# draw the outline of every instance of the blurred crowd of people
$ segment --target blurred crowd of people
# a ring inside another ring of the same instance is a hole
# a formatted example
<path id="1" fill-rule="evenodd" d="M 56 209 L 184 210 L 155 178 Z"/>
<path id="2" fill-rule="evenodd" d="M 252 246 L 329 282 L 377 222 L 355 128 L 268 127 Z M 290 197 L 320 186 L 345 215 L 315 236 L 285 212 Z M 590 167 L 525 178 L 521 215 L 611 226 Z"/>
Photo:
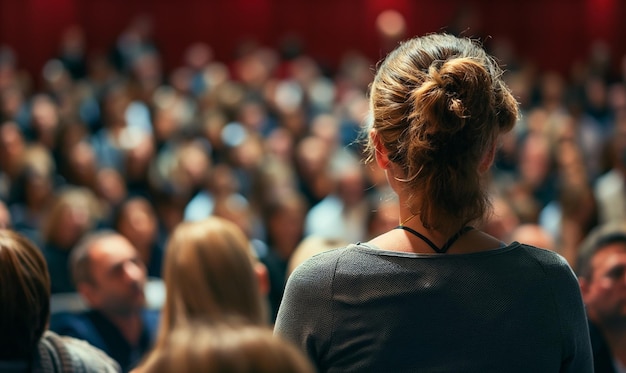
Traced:
<path id="1" fill-rule="evenodd" d="M 0 48 L 0 227 L 9 227 L 29 238 L 41 248 L 50 270 L 52 293 L 76 292 L 68 266 L 71 252 L 84 236 L 97 229 L 112 229 L 126 238 L 137 250 L 151 277 L 159 278 L 168 237 L 179 223 L 217 216 L 237 223 L 253 244 L 255 256 L 268 268 L 270 316 L 274 318 L 282 295 L 289 259 L 306 237 L 322 237 L 338 247 L 348 242 L 365 241 L 397 225 L 397 208 L 382 171 L 362 163 L 362 128 L 368 119 L 368 90 L 376 63 L 355 52 L 346 53 L 338 67 L 330 72 L 296 46 L 282 49 L 242 43 L 232 64 L 216 60 L 209 45 L 199 42 L 188 47 L 178 67 L 165 71 L 161 53 L 148 25 L 138 21 L 123 31 L 109 53 L 92 54 L 81 28 L 73 27 L 64 33 L 56 56 L 51 56 L 38 77 L 26 74 L 9 46 Z M 524 111 L 517 125 L 500 146 L 490 180 L 493 191 L 493 213 L 483 229 L 505 242 L 517 240 L 560 252 L 574 267 L 580 243 L 594 227 L 604 223 L 626 221 L 626 59 L 618 73 L 612 69 L 610 51 L 598 44 L 584 62 L 573 65 L 569 74 L 538 71 L 533 64 L 511 56 L 507 48 L 494 43 L 491 48 L 506 70 L 505 78 Z"/>
<path id="2" fill-rule="evenodd" d="M 178 222 L 218 215 L 235 221 L 247 234 L 275 277 L 273 285 L 282 283 L 287 261 L 301 239 L 312 234 L 352 242 L 370 238 L 396 223 L 383 173 L 362 163 L 360 135 L 368 113 L 367 91 L 376 63 L 355 52 L 346 53 L 336 71 L 328 71 L 294 45 L 279 50 L 251 43 L 241 45 L 234 62 L 228 65 L 214 59 L 210 46 L 201 42 L 188 46 L 180 66 L 166 72 L 148 22 L 136 21 L 120 34 L 109 54 L 90 54 L 86 38 L 78 26 L 64 32 L 57 54 L 46 63 L 39 78 L 30 76 L 20 69 L 19 58 L 4 46 L 0 55 L 0 175 L 1 223 L 23 233 L 42 247 L 50 266 L 53 292 L 73 291 L 66 264 L 70 249 L 91 229 L 105 227 L 121 232 L 138 249 L 152 276 L 159 278 L 163 249 L 169 233 Z M 523 110 L 518 126 L 501 144 L 493 174 L 494 214 L 486 229 L 502 240 L 544 238 L 536 244 L 561 252 L 572 264 L 576 259 L 576 246 L 597 223 L 623 219 L 626 211 L 621 174 L 626 166 L 626 63 L 619 75 L 612 70 L 610 52 L 599 42 L 585 62 L 573 65 L 569 75 L 537 71 L 532 64 L 516 58 L 507 44 L 493 44 L 492 50 L 506 69 L 506 78 Z M 518 227 L 540 230 L 540 234 L 516 236 Z M 275 305 L 280 296 L 279 284 L 273 293 Z M 41 88 L 33 83 L 41 77 Z"/>

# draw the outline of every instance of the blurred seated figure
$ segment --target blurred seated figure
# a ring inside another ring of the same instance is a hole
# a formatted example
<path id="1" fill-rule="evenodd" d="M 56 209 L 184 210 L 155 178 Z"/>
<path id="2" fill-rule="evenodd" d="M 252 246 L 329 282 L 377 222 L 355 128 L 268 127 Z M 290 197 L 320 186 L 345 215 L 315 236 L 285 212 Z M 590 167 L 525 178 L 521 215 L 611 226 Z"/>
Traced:
<path id="1" fill-rule="evenodd" d="M 526 223 L 518 226 L 512 231 L 510 239 L 511 243 L 515 241 L 529 245 L 553 251 L 557 250 L 554 238 L 550 235 L 548 231 L 541 226 L 537 224 Z"/>
<path id="2" fill-rule="evenodd" d="M 38 229 L 44 220 L 55 194 L 56 174 L 54 161 L 48 150 L 40 144 L 27 146 L 24 152 L 17 177 L 12 184 L 9 207 L 12 217 L 14 229 L 27 237 L 37 244 L 41 243 Z"/>
<path id="3" fill-rule="evenodd" d="M 120 372 L 119 365 L 100 350 L 83 341 L 67 337 L 63 337 L 46 330 L 50 311 L 50 281 L 46 263 L 39 249 L 25 237 L 11 230 L 0 229 L 0 284 L 0 323 L 0 371 L 4 373 L 48 372 Z"/>
<path id="4" fill-rule="evenodd" d="M 594 195 L 597 202 L 598 210 L 598 219 L 601 224 L 614 222 L 618 222 L 626 220 L 626 135 L 626 116 L 623 116 L 617 120 L 613 129 L 607 142 L 607 146 L 610 160 L 610 169 L 606 172 L 597 178 L 594 187 Z"/>
<path id="5" fill-rule="evenodd" d="M 128 239 L 137 250 L 147 269 L 148 276 L 160 278 L 163 258 L 163 240 L 159 236 L 158 223 L 155 210 L 148 200 L 143 197 L 132 197 L 122 203 L 114 217 L 115 230 Z"/>
<path id="6" fill-rule="evenodd" d="M 521 221 L 511 201 L 507 197 L 500 194 L 494 194 L 492 201 L 492 207 L 490 212 L 482 225 L 484 231 L 492 236 L 504 241 L 509 239 L 510 236 L 517 226 L 521 225 Z"/>
<path id="7" fill-rule="evenodd" d="M 23 166 L 22 160 L 25 155 L 25 151 L 27 147 L 22 131 L 16 122 L 10 121 L 2 121 L 0 124 L 0 198 L 7 198 L 11 197 L 13 186 L 16 183 Z"/>
<path id="8" fill-rule="evenodd" d="M 203 220 L 191 222 L 182 222 L 174 230 L 168 243 L 164 264 L 164 279 L 166 286 L 166 298 L 159 327 L 159 332 L 155 348 L 140 366 L 137 371 L 151 371 L 146 369 L 155 369 L 154 361 L 167 347 L 175 330 L 195 322 L 214 324 L 224 321 L 255 325 L 269 328 L 267 307 L 263 294 L 267 293 L 268 283 L 267 272 L 264 266 L 254 258 L 251 245 L 242 230 L 234 223 L 226 219 L 217 217 L 210 217 Z"/>
<path id="9" fill-rule="evenodd" d="M 352 153 L 346 151 L 336 154 L 333 159 L 330 171 L 333 177 L 335 189 L 310 209 L 305 218 L 305 236 L 314 235 L 337 239 L 345 239 L 350 242 L 358 242 L 366 239 L 368 234 L 367 229 L 370 206 L 366 194 L 368 187 L 365 173 L 358 160 Z"/>
<path id="10" fill-rule="evenodd" d="M 114 231 L 98 231 L 83 238 L 72 251 L 70 262 L 71 271 L 76 288 L 86 303 L 89 310 L 82 312 L 66 312 L 54 314 L 51 319 L 50 328 L 60 334 L 82 339 L 101 349 L 118 362 L 124 372 L 131 370 L 152 346 L 156 333 L 158 322 L 158 312 L 154 310 L 146 310 L 144 289 L 146 281 L 146 269 L 137 251 L 127 239 Z"/>
<path id="11" fill-rule="evenodd" d="M 10 212 L 5 202 L 0 199 L 0 229 L 8 229 L 12 227 L 12 220 Z"/>
<path id="12" fill-rule="evenodd" d="M 327 238 L 316 236 L 308 236 L 301 241 L 296 248 L 289 261 L 287 267 L 286 277 L 288 278 L 291 273 L 301 264 L 313 256 L 323 252 L 343 247 L 349 244 L 349 242 L 344 240 Z"/>
<path id="13" fill-rule="evenodd" d="M 176 227 L 168 243 L 164 265 L 164 279 L 166 286 L 166 298 L 162 313 L 157 344 L 162 345 L 176 326 L 185 324 L 192 320 L 199 319 L 211 322 L 224 319 L 240 319 L 252 324 L 267 325 L 267 312 L 262 295 L 262 286 L 267 286 L 266 274 L 252 256 L 252 251 L 247 239 L 238 226 L 228 220 L 216 217 L 211 217 L 197 222 L 183 222 Z"/>
<path id="14" fill-rule="evenodd" d="M 276 336 L 272 335 L 271 331 L 263 327 L 247 325 L 193 323 L 184 327 L 180 327 L 173 331 L 167 342 L 153 352 L 150 359 L 133 373 L 168 373 L 172 372 L 189 373 L 314 373 L 314 369 L 302 352 L 287 342 Z"/>
<path id="15" fill-rule="evenodd" d="M 52 294 L 76 292 L 68 267 L 69 258 L 74 247 L 82 237 L 96 225 L 100 216 L 98 203 L 94 194 L 87 188 L 70 186 L 60 191 L 54 201 L 41 226 L 42 250 L 49 269 L 51 280 L 51 290 Z"/>
<path id="16" fill-rule="evenodd" d="M 296 191 L 288 190 L 283 190 L 278 197 L 267 199 L 263 221 L 266 223 L 267 237 L 267 249 L 264 255 L 259 255 L 259 259 L 267 267 L 270 280 L 269 298 L 271 309 L 271 316 L 274 321 L 281 301 L 285 284 L 288 261 L 299 243 L 303 239 L 304 221 L 307 209 L 303 196 Z"/>
<path id="17" fill-rule="evenodd" d="M 583 299 L 586 307 L 589 323 L 590 335 L 594 358 L 595 372 L 626 372 L 626 224 L 615 222 L 597 227 L 587 236 L 579 248 L 578 264 L 576 269 Z"/>

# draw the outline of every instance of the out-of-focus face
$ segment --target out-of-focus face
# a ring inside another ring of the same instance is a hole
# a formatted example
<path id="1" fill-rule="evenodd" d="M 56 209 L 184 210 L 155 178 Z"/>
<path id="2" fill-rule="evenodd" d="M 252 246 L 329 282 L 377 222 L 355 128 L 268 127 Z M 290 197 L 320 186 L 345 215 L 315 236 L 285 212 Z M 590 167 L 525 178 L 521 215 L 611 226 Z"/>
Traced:
<path id="1" fill-rule="evenodd" d="M 550 155 L 550 146 L 545 138 L 538 136 L 527 137 L 526 143 L 523 146 L 519 162 L 519 165 L 521 176 L 525 182 L 534 187 L 541 185 L 550 172 L 550 164 L 551 160 Z"/>
<path id="2" fill-rule="evenodd" d="M 157 223 L 155 212 L 151 205 L 144 199 L 134 199 L 127 202 L 123 208 L 123 216 L 117 226 L 117 230 L 131 242 L 138 251 L 144 263 L 148 263 L 151 256 L 151 252 L 152 246 L 157 237 Z"/>
<path id="3" fill-rule="evenodd" d="M 366 188 L 365 182 L 362 171 L 356 168 L 354 169 L 349 169 L 342 173 L 338 181 L 337 187 L 339 196 L 346 206 L 354 206 L 363 200 Z"/>
<path id="4" fill-rule="evenodd" d="M 304 229 L 305 211 L 303 206 L 293 204 L 285 206 L 271 217 L 268 222 L 269 232 L 275 244 L 275 248 L 283 258 L 288 259 L 302 238 Z"/>
<path id="5" fill-rule="evenodd" d="M 384 233 L 392 229 L 398 225 L 400 213 L 400 207 L 398 203 L 395 199 L 390 199 L 386 200 L 382 200 L 377 207 L 370 223 L 369 232 L 370 237 L 375 237 Z"/>
<path id="6" fill-rule="evenodd" d="M 588 314 L 591 319 L 601 325 L 607 327 L 626 324 L 626 243 L 620 242 L 609 244 L 596 253 L 591 262 L 592 276 L 588 281 L 582 280 L 581 285 L 583 300 L 586 305 Z"/>
<path id="7" fill-rule="evenodd" d="M 117 235 L 104 238 L 96 242 L 90 251 L 90 265 L 93 284 L 86 284 L 85 294 L 91 307 L 105 313 L 123 316 L 139 312 L 145 305 L 144 287 L 146 280 L 146 270 L 137 252 L 130 242 L 122 236 Z"/>
<path id="8" fill-rule="evenodd" d="M 1 201 L 0 202 L 0 229 L 6 229 L 11 227 L 12 226 L 12 222 L 11 217 L 9 210 L 5 204 Z"/>
<path id="9" fill-rule="evenodd" d="M 19 159 L 24 150 L 24 141 L 21 133 L 16 124 L 12 123 L 6 124 L 0 127 L 0 162 L 3 168 L 7 169 L 14 165 Z"/>

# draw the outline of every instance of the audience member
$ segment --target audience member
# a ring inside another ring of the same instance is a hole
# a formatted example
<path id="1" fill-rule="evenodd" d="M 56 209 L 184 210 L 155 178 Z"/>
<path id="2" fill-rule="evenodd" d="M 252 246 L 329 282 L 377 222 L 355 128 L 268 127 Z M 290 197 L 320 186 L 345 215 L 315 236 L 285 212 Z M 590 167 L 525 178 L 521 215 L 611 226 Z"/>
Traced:
<path id="1" fill-rule="evenodd" d="M 294 191 L 283 190 L 280 196 L 276 196 L 271 200 L 266 202 L 263 217 L 267 230 L 267 250 L 259 259 L 268 269 L 270 284 L 269 298 L 272 315 L 272 322 L 275 318 L 282 298 L 286 278 L 287 264 L 292 254 L 303 237 L 304 221 L 307 209 L 306 203 L 302 195 Z"/>
<path id="2" fill-rule="evenodd" d="M 367 182 L 364 169 L 360 167 L 359 162 L 352 153 L 345 151 L 335 154 L 330 164 L 330 172 L 333 178 L 334 189 L 318 203 L 311 207 L 306 217 L 305 224 L 305 236 L 313 235 L 336 239 L 344 239 L 350 242 L 357 242 L 367 238 L 367 222 L 371 208 L 368 198 L 366 198 Z"/>
<path id="3" fill-rule="evenodd" d="M 57 196 L 43 222 L 41 226 L 41 232 L 42 250 L 47 262 L 51 277 L 51 293 L 61 293 L 72 292 L 76 291 L 69 269 L 69 260 L 72 250 L 82 237 L 96 227 L 100 215 L 98 201 L 91 191 L 85 188 L 74 186 L 70 186 L 58 192 Z"/>
<path id="4" fill-rule="evenodd" d="M 494 191 L 492 198 L 491 205 L 491 212 L 487 217 L 481 226 L 482 231 L 502 241 L 508 241 L 513 232 L 520 224 L 520 218 L 514 209 L 511 202 L 505 197 Z"/>
<path id="5" fill-rule="evenodd" d="M 369 130 L 369 155 L 386 171 L 389 184 L 398 195 L 400 210 L 399 226 L 369 241 L 318 254 L 297 268 L 289 278 L 276 322 L 275 333 L 295 342 L 305 351 L 321 372 L 357 371 L 555 371 L 592 372 L 592 357 L 584 308 L 575 276 L 565 260 L 556 253 L 517 243 L 509 245 L 471 226 L 486 216 L 489 199 L 484 179 L 494 159 L 499 135 L 512 129 L 517 119 L 518 105 L 501 78 L 501 71 L 492 58 L 472 40 L 444 34 L 432 34 L 406 41 L 386 57 L 380 66 L 371 88 L 372 125 Z"/>
<path id="6" fill-rule="evenodd" d="M 272 334 L 270 330 L 264 327 L 248 325 L 210 324 L 194 322 L 189 325 L 177 328 L 172 333 L 165 344 L 154 350 L 148 361 L 132 373 L 221 373 L 225 372 L 234 373 L 312 373 L 316 371 L 301 351 L 289 343 Z"/>
<path id="7" fill-rule="evenodd" d="M 613 129 L 610 143 L 609 144 L 611 159 L 611 166 L 610 170 L 599 177 L 596 182 L 594 188 L 594 194 L 598 204 L 599 222 L 602 224 L 626 220 L 626 185 L 624 180 L 626 173 L 626 116 L 615 123 Z"/>
<path id="8" fill-rule="evenodd" d="M 583 299 L 585 304 L 590 325 L 591 341 L 594 353 L 594 364 L 596 372 L 626 372 L 626 224 L 621 221 L 600 226 L 590 233 L 581 245 L 579 251 L 577 272 Z"/>
<path id="9" fill-rule="evenodd" d="M 45 261 L 38 248 L 27 238 L 13 231 L 0 229 L 0 281 L 3 285 L 0 289 L 0 360 L 0 371 L 7 373 L 44 372 L 78 372 L 85 373 L 120 372 L 119 365 L 100 350 L 83 341 L 67 337 L 62 337 L 47 329 L 48 320 L 50 315 L 50 280 Z"/>
<path id="10" fill-rule="evenodd" d="M 397 225 L 397 221 L 400 211 L 398 204 L 397 195 L 389 188 L 381 188 L 379 187 L 374 189 L 374 193 L 370 196 L 371 212 L 366 227 L 367 230 L 366 239 L 371 239 L 393 228 Z"/>
<path id="11" fill-rule="evenodd" d="M 320 253 L 343 247 L 349 244 L 347 241 L 314 236 L 308 236 L 301 241 L 296 248 L 289 260 L 287 267 L 286 277 L 288 278 L 299 265 L 303 263 L 308 259 Z"/>
<path id="12" fill-rule="evenodd" d="M 12 228 L 12 220 L 10 212 L 8 208 L 4 202 L 0 198 L 0 229 L 8 229 Z"/>
<path id="13" fill-rule="evenodd" d="M 166 286 L 166 297 L 159 328 L 158 345 L 163 346 L 173 330 L 178 326 L 187 324 L 193 320 L 200 320 L 210 323 L 217 322 L 221 320 L 238 319 L 252 324 L 267 325 L 267 315 L 262 295 L 267 289 L 267 279 L 262 267 L 256 265 L 247 238 L 236 224 L 222 218 L 210 217 L 204 220 L 193 222 L 184 222 L 178 225 L 172 234 L 167 246 L 164 265 L 164 279 Z"/>
<path id="14" fill-rule="evenodd" d="M 22 168 L 22 161 L 27 145 L 22 131 L 16 123 L 11 121 L 8 121 L 0 123 L 0 198 L 8 199 L 10 195 L 12 185 L 15 183 Z"/>
<path id="15" fill-rule="evenodd" d="M 146 267 L 148 276 L 153 277 L 160 278 L 164 251 L 164 245 L 163 240 L 158 230 L 158 222 L 154 209 L 147 199 L 140 197 L 132 197 L 121 204 L 114 219 L 114 226 L 115 230 L 125 237 L 137 250 L 141 259 Z"/>
<path id="16" fill-rule="evenodd" d="M 124 209 L 125 222 L 119 227 L 148 263 L 149 275 L 158 274 L 158 255 L 148 255 L 150 219 L 129 219 L 155 213 L 157 240 L 162 246 L 182 220 L 199 220 L 221 214 L 241 226 L 270 275 L 270 315 L 275 314 L 284 286 L 282 269 L 299 239 L 297 218 L 289 219 L 290 234 L 283 233 L 287 214 L 265 215 L 274 201 L 296 189 L 306 198 L 305 214 L 311 212 L 314 205 L 337 197 L 336 175 L 352 180 L 343 193 L 354 206 L 350 217 L 335 214 L 338 224 L 328 224 L 339 231 L 338 245 L 375 238 L 394 225 L 401 205 L 389 199 L 378 200 L 386 185 L 388 170 L 355 162 L 343 171 L 340 153 L 363 155 L 358 129 L 371 119 L 368 98 L 374 63 L 356 50 L 344 53 L 336 66 L 318 64 L 296 40 L 275 51 L 257 43 L 242 43 L 231 66 L 217 59 L 210 46 L 200 43 L 182 47 L 186 52 L 180 66 L 163 66 L 149 17 L 138 17 L 118 35 L 111 56 L 94 48 L 79 27 L 67 28 L 39 76 L 31 77 L 19 63 L 25 61 L 4 45 L 0 47 L 0 204 L 9 207 L 10 227 L 36 241 L 48 261 L 53 293 L 74 291 L 66 263 L 76 240 L 97 226 L 114 227 L 114 215 L 125 201 L 140 195 L 151 208 Z M 544 70 L 512 53 L 506 39 L 497 38 L 488 44 L 506 68 L 504 75 L 523 114 L 514 129 L 499 137 L 495 164 L 485 181 L 493 201 L 493 215 L 473 225 L 503 242 L 509 242 L 513 230 L 521 224 L 539 225 L 554 237 L 554 250 L 575 264 L 580 241 L 598 222 L 621 221 L 624 214 L 622 129 L 626 111 L 625 64 L 610 78 L 609 67 L 596 52 L 571 67 L 570 75 Z M 87 208 L 73 206 L 62 214 L 53 210 L 54 201 L 65 195 L 67 186 L 88 189 L 98 197 L 98 218 Z M 331 223 L 330 215 L 322 214 L 322 223 Z M 0 226 L 6 224 L 0 206 Z M 337 214 L 339 202 L 329 209 Z M 351 220 L 352 228 L 339 228 Z"/>
<path id="17" fill-rule="evenodd" d="M 330 151 L 328 143 L 322 139 L 316 136 L 308 136 L 301 140 L 296 144 L 294 158 L 294 165 L 298 178 L 300 191 L 306 196 L 309 206 L 314 206 L 330 194 L 333 188 L 333 182 L 332 178 L 328 172 L 330 161 Z"/>
<path id="18" fill-rule="evenodd" d="M 25 148 L 21 162 L 21 167 L 17 177 L 12 185 L 10 208 L 14 226 L 16 231 L 20 232 L 36 242 L 39 240 L 38 231 L 45 218 L 51 203 L 54 199 L 55 187 L 55 165 L 50 153 L 43 146 L 35 144 Z"/>
<path id="19" fill-rule="evenodd" d="M 99 231 L 85 236 L 72 251 L 70 262 L 72 276 L 77 290 L 84 299 L 89 310 L 78 313 L 57 313 L 51 318 L 50 329 L 60 334 L 82 339 L 101 349 L 118 362 L 124 372 L 130 371 L 151 347 L 155 339 L 158 321 L 158 312 L 145 309 L 145 301 L 144 288 L 146 280 L 146 269 L 137 251 L 127 239 L 113 231 Z"/>
<path id="20" fill-rule="evenodd" d="M 542 227 L 540 225 L 527 223 L 517 226 L 512 232 L 508 241 L 513 242 L 517 242 L 533 246 L 540 248 L 555 251 L 556 249 L 555 239 Z"/>

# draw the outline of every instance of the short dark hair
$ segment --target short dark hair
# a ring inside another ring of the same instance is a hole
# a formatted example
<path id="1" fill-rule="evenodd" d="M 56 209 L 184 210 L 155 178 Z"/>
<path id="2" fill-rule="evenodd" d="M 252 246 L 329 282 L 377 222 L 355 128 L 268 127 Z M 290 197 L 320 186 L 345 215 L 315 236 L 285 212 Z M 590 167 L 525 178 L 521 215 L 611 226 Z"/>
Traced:
<path id="1" fill-rule="evenodd" d="M 30 240 L 16 232 L 0 228 L 0 360 L 30 360 L 37 344 L 46 329 L 50 313 L 50 278 L 46 262 L 41 252 Z"/>
<path id="2" fill-rule="evenodd" d="M 576 272 L 578 276 L 589 280 L 593 274 L 593 270 L 591 263 L 594 256 L 600 251 L 607 246 L 616 243 L 622 243 L 626 245 L 626 223 L 610 223 L 594 228 L 584 240 L 579 247 L 579 251 L 576 266 Z"/>
<path id="3" fill-rule="evenodd" d="M 75 287 L 82 283 L 93 283 L 93 278 L 91 272 L 91 266 L 89 253 L 95 242 L 101 240 L 101 239 L 120 235 L 116 231 L 105 229 L 90 233 L 81 238 L 72 250 L 69 260 L 69 268 Z"/>

